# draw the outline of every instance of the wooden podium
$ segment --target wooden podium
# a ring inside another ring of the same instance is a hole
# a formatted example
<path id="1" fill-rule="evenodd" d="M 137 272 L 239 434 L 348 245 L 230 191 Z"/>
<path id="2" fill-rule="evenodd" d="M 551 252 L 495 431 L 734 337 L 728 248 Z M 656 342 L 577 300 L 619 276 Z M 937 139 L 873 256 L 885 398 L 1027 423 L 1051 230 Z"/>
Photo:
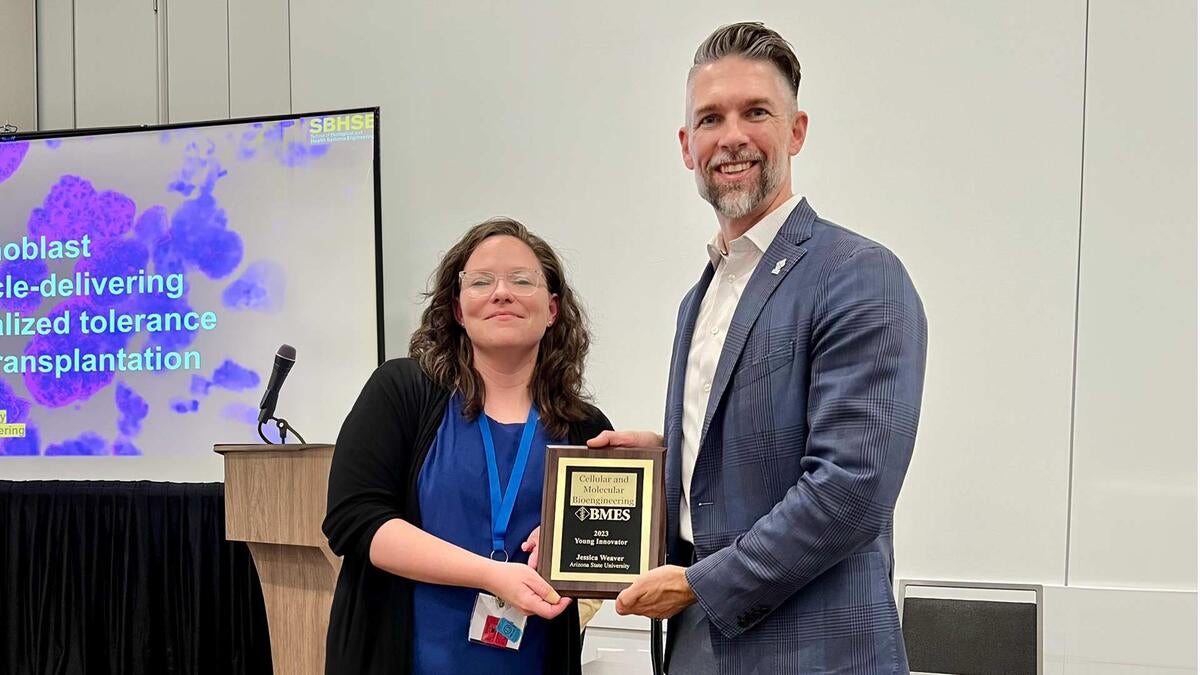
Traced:
<path id="1" fill-rule="evenodd" d="M 330 608 L 341 559 L 333 554 L 320 528 L 326 511 L 327 483 L 334 449 L 332 445 L 218 445 L 213 450 L 224 457 L 226 529 L 226 540 L 247 542 L 260 579 L 268 619 L 274 674 L 279 675 L 319 675 L 324 672 L 325 647 Z"/>

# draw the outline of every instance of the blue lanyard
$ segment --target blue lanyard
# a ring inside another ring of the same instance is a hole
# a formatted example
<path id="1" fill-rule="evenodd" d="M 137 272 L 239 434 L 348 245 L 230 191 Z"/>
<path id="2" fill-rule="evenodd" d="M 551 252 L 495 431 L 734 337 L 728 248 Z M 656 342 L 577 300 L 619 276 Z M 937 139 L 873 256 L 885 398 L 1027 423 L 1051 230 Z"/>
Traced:
<path id="1" fill-rule="evenodd" d="M 486 456 L 489 480 L 492 528 L 492 555 L 498 552 L 504 552 L 506 561 L 508 556 L 505 546 L 505 537 L 514 508 L 520 485 L 526 466 L 538 420 L 536 405 L 531 407 L 518 449 L 516 459 L 505 491 L 501 490 L 494 443 L 486 415 L 481 410 L 478 420 Z"/>

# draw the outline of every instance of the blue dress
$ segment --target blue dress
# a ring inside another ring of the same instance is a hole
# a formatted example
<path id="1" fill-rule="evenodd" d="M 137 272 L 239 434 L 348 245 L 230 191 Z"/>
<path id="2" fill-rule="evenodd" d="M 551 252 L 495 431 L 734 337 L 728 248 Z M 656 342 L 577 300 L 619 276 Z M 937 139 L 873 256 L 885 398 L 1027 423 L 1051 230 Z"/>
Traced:
<path id="1" fill-rule="evenodd" d="M 434 442 L 419 474 L 418 485 L 422 530 L 481 556 L 488 556 L 492 549 L 490 498 L 486 459 L 478 423 L 463 418 L 461 394 L 452 395 Z M 470 618 L 479 590 L 415 582 L 413 596 L 413 675 L 442 675 L 450 673 L 469 673 L 541 675 L 545 652 L 545 623 L 541 618 L 530 616 L 519 652 L 470 642 L 467 638 Z M 504 542 L 511 562 L 525 563 L 529 557 L 519 547 L 540 521 L 546 445 L 562 442 L 547 438 L 540 423 L 533 438 L 531 451 Z M 506 490 L 525 423 L 502 424 L 489 419 L 495 447 L 501 488 Z"/>

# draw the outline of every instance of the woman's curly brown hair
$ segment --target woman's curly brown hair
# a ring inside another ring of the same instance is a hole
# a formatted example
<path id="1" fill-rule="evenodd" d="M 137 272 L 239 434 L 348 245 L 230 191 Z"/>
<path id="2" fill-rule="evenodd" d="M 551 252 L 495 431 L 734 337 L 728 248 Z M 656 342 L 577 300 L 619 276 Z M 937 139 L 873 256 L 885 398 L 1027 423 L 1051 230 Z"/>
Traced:
<path id="1" fill-rule="evenodd" d="M 493 218 L 471 228 L 444 256 L 431 278 L 431 288 L 422 294 L 430 301 L 422 314 L 421 322 L 410 341 L 409 355 L 418 361 L 424 372 L 437 383 L 463 395 L 463 414 L 472 421 L 483 409 L 484 385 L 473 364 L 473 349 L 465 330 L 456 320 L 454 309 L 459 300 L 459 272 L 480 243 L 491 236 L 512 236 L 528 245 L 539 261 L 549 292 L 558 295 L 558 315 L 541 340 L 530 387 L 531 397 L 538 409 L 541 422 L 552 438 L 566 438 L 569 424 L 589 417 L 589 395 L 583 391 L 583 370 L 590 342 L 586 316 L 564 276 L 562 264 L 554 250 L 541 238 L 529 232 L 524 225 L 510 218 Z"/>

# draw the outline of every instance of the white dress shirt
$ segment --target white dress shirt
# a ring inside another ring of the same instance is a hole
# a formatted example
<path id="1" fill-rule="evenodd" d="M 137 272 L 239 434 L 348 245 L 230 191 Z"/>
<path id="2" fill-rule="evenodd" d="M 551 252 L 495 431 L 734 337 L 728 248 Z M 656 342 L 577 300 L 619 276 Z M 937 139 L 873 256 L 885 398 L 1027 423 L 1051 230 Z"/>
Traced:
<path id="1" fill-rule="evenodd" d="M 723 251 L 720 231 L 708 244 L 707 248 L 715 273 L 701 303 L 687 360 L 684 389 L 682 460 L 682 500 L 680 506 L 680 537 L 694 544 L 691 517 L 691 483 L 698 456 L 701 433 L 713 378 L 721 355 L 726 334 L 742 294 L 755 268 L 788 217 L 802 197 L 794 194 L 789 200 L 766 215 L 741 236 L 728 244 L 728 251 Z"/>

